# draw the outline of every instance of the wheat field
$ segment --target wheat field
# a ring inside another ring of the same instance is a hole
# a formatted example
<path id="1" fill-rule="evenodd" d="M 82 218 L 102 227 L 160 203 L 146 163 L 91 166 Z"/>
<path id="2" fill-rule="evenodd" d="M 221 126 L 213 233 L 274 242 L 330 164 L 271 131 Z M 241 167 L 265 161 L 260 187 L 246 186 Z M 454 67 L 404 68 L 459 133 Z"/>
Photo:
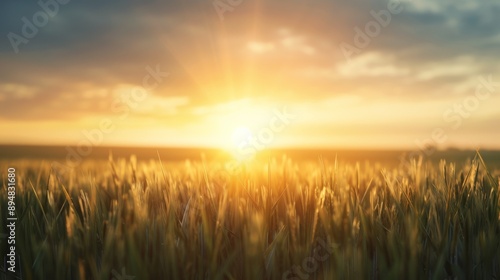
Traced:
<path id="1" fill-rule="evenodd" d="M 16 209 L 17 213 L 16 245 L 20 264 L 18 276 L 24 279 L 73 279 L 360 279 L 498 279 L 500 275 L 500 215 L 498 174 L 488 168 L 478 153 L 472 161 L 457 163 L 434 163 L 419 159 L 404 167 L 388 168 L 376 163 L 350 164 L 332 159 L 296 162 L 285 157 L 245 163 L 229 170 L 223 162 L 191 161 L 171 163 L 160 160 L 138 161 L 135 157 L 105 161 L 86 161 L 72 171 L 61 173 L 51 168 L 50 162 L 22 160 L 0 162 L 1 171 L 13 166 L 17 169 Z M 3 224 L 7 224 L 5 206 L 0 209 Z M 7 205 L 7 195 L 2 191 L 0 198 L 2 205 Z M 7 242 L 2 242 L 2 252 L 6 251 Z"/>

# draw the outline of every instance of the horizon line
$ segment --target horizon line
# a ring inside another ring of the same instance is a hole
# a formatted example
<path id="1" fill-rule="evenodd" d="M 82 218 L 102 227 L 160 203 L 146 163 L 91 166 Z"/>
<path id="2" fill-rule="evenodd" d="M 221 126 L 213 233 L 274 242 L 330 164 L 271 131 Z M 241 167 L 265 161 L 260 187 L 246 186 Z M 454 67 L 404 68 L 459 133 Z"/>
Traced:
<path id="1" fill-rule="evenodd" d="M 337 150 L 350 151 L 411 151 L 422 150 L 417 147 L 411 148 L 396 147 L 398 148 L 384 147 L 351 147 L 345 146 L 315 147 L 309 146 L 294 146 L 272 147 L 265 148 L 261 151 L 269 150 L 273 151 L 286 150 L 300 150 L 304 151 L 308 150 L 315 151 L 333 151 Z M 112 144 L 107 144 L 103 145 L 92 145 L 91 148 L 102 148 L 100 149 L 109 148 L 140 149 L 159 149 L 200 150 L 213 150 L 226 151 L 229 150 L 221 147 L 205 146 L 179 146 L 169 145 L 171 146 L 163 145 L 134 145 Z M 25 143 L 21 144 L 17 143 L 0 143 L 0 147 L 21 147 L 42 148 L 51 147 L 55 148 L 60 147 L 78 147 L 78 144 L 42 144 Z M 487 147 L 483 148 L 463 147 L 453 147 L 455 146 L 445 147 L 433 146 L 432 148 L 436 151 L 500 151 L 500 148 L 495 148 Z"/>

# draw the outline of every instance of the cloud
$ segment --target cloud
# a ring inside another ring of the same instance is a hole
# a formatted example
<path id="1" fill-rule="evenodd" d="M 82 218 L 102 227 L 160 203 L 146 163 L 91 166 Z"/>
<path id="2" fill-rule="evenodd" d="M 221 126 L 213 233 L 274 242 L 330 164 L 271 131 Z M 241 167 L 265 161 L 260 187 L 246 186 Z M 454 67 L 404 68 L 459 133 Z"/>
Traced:
<path id="1" fill-rule="evenodd" d="M 409 69 L 400 67 L 394 65 L 395 61 L 394 57 L 384 54 L 375 53 L 371 52 L 367 52 L 351 60 L 344 63 L 340 63 L 337 68 L 338 73 L 342 76 L 348 78 L 369 76 L 376 77 L 382 76 L 397 77 L 405 76 L 409 74 Z"/>
<path id="2" fill-rule="evenodd" d="M 220 20 L 210 1 L 143 1 L 69 2 L 27 43 L 19 46 L 20 52 L 15 54 L 6 35 L 10 32 L 22 34 L 23 17 L 31 18 L 33 14 L 41 9 L 36 2 L 7 0 L 0 3 L 0 62 L 0 118 L 4 121 L 32 121 L 57 120 L 63 123 L 95 116 L 109 116 L 114 114 L 110 108 L 117 97 L 116 92 L 141 85 L 147 66 L 157 66 L 170 73 L 169 77 L 148 93 L 149 97 L 132 117 L 144 120 L 161 116 L 162 121 L 176 123 L 175 118 L 182 118 L 190 122 L 199 121 L 199 111 L 216 112 L 219 105 L 244 100 L 273 103 L 300 104 L 310 101 L 314 104 L 328 104 L 337 97 L 354 96 L 364 102 L 383 100 L 404 104 L 409 101 L 435 100 L 436 104 L 468 93 L 475 86 L 474 77 L 491 74 L 500 80 L 500 69 L 496 64 L 500 42 L 499 19 L 500 4 L 490 1 L 438 1 L 422 0 L 402 1 L 403 12 L 392 16 L 390 24 L 357 56 L 348 63 L 339 50 L 340 42 L 352 42 L 355 27 L 364 28 L 367 22 L 374 20 L 370 12 L 385 9 L 388 1 L 284 1 L 245 1 Z"/>

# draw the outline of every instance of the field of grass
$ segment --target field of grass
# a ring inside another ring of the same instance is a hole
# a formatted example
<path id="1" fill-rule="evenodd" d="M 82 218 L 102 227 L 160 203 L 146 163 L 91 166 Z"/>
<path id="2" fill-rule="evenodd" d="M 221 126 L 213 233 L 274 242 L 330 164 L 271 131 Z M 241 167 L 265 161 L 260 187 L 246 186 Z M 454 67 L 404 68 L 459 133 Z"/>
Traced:
<path id="1" fill-rule="evenodd" d="M 6 170 L 10 167 L 16 168 L 16 248 L 21 279 L 351 279 L 500 279 L 500 232 L 499 173 L 488 169 L 479 155 L 471 162 L 439 163 L 416 161 L 403 167 L 387 168 L 379 164 L 349 164 L 330 159 L 310 162 L 295 162 L 285 158 L 247 163 L 234 170 L 219 162 L 198 162 L 170 163 L 158 160 L 144 161 L 135 160 L 85 161 L 72 172 L 59 173 L 51 169 L 50 161 L 13 160 L 0 162 L 2 185 L 0 212 L 3 226 L 7 224 Z M 8 247 L 2 234 L 1 251 L 5 257 Z M 3 277 L 6 263 L 2 263 Z"/>

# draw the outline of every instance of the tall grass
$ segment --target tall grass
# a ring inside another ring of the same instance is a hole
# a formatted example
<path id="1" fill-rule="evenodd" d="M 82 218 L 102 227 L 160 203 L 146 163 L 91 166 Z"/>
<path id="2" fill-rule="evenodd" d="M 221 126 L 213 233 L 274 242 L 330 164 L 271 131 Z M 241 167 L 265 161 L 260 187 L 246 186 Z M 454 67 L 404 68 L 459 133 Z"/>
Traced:
<path id="1" fill-rule="evenodd" d="M 18 220 L 16 242 L 21 263 L 22 279 L 111 279 L 123 271 L 137 279 L 452 279 L 498 279 L 500 275 L 500 231 L 499 180 L 488 172 L 479 154 L 475 159 L 458 168 L 455 164 L 414 161 L 408 168 L 386 169 L 377 164 L 343 164 L 336 161 L 294 162 L 286 158 L 264 162 L 249 163 L 236 170 L 227 170 L 222 163 L 192 162 L 177 164 L 156 161 L 138 162 L 134 159 L 84 163 L 71 173 L 59 174 L 50 168 L 50 164 L 31 161 L 0 162 L 0 171 L 15 166 L 18 178 L 16 201 Z M 311 263 L 319 243 L 329 246 L 323 252 L 330 252 L 323 260 Z M 6 225 L 6 191 L 0 193 L 2 223 Z M 2 239 L 1 250 L 5 253 L 7 244 Z M 7 179 L 3 176 L 2 181 L 4 191 Z"/>

